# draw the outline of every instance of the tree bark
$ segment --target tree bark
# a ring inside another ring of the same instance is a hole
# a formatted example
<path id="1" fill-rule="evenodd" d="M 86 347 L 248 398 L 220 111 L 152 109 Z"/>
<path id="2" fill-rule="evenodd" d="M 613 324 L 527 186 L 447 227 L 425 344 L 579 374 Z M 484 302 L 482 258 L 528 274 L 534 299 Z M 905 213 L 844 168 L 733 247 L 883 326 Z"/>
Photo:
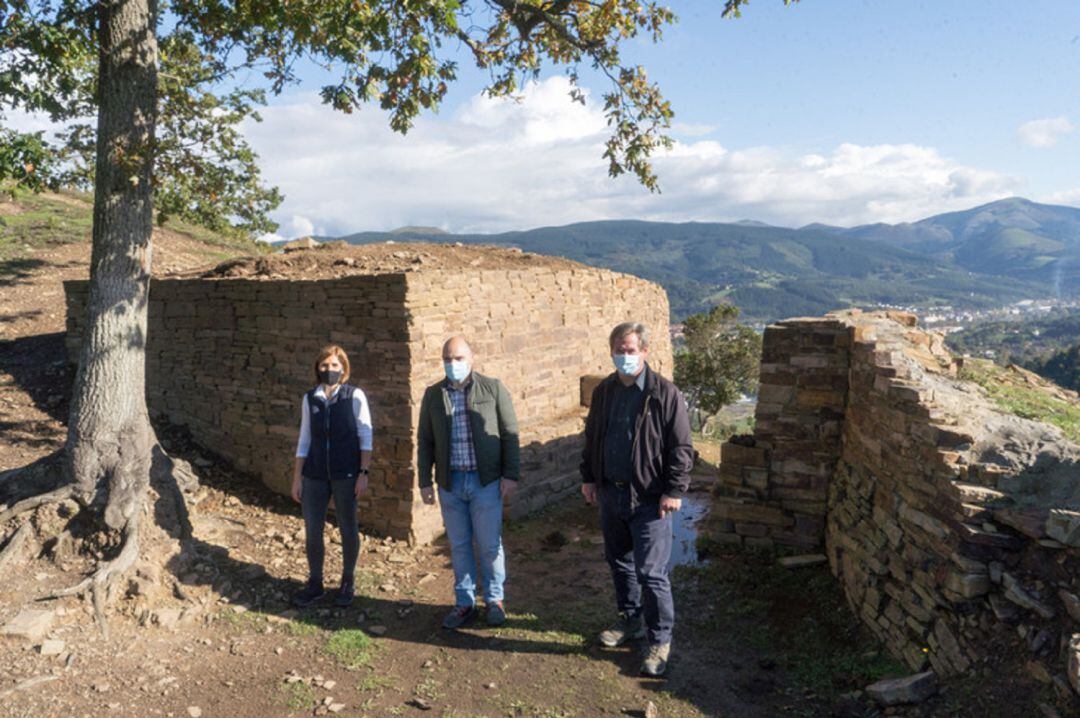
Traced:
<path id="1" fill-rule="evenodd" d="M 65 473 L 79 502 L 100 512 L 109 529 L 135 529 L 148 483 L 154 437 L 145 403 L 145 344 L 151 255 L 153 146 L 157 101 L 157 0 L 104 0 L 98 4 L 99 66 L 99 103 L 92 250 L 87 325 L 76 375 L 65 455 Z"/>

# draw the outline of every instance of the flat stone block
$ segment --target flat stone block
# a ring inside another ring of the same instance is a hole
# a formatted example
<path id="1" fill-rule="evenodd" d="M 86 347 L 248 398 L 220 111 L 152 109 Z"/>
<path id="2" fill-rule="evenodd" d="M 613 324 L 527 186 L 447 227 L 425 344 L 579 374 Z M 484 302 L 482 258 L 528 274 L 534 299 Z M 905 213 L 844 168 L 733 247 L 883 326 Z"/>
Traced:
<path id="1" fill-rule="evenodd" d="M 877 682 L 867 687 L 867 692 L 879 705 L 886 706 L 920 703 L 936 693 L 938 688 L 936 675 L 932 670 L 897 679 L 888 679 Z"/>
<path id="2" fill-rule="evenodd" d="M 827 557 L 823 554 L 805 554 L 803 555 L 783 557 L 779 559 L 779 564 L 785 568 L 792 569 L 823 564 L 828 561 Z"/>
<path id="3" fill-rule="evenodd" d="M 11 638 L 20 638 L 32 642 L 39 642 L 51 629 L 55 616 L 54 611 L 24 609 L 0 629 L 0 636 Z"/>

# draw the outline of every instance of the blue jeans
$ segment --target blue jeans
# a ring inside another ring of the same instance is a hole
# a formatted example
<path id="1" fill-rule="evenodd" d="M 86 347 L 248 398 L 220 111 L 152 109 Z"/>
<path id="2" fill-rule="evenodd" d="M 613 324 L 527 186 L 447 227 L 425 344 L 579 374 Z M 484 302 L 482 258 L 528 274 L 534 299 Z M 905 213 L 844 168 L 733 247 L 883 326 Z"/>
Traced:
<path id="1" fill-rule="evenodd" d="M 643 503 L 631 509 L 630 488 L 619 489 L 604 483 L 600 488 L 599 500 L 601 525 L 605 547 L 605 556 L 611 569 L 618 610 L 632 616 L 643 614 L 650 644 L 665 644 L 672 640 L 675 613 L 668 568 L 673 542 L 673 519 L 670 514 L 660 519 L 658 502 Z"/>
<path id="2" fill-rule="evenodd" d="M 455 576 L 455 602 L 457 607 L 474 606 L 477 586 L 477 558 L 483 583 L 484 600 L 488 604 L 503 600 L 503 586 L 505 579 L 505 561 L 501 538 L 502 520 L 502 503 L 500 481 L 495 481 L 485 486 L 481 485 L 478 472 L 450 471 L 451 490 L 439 489 L 440 506 L 451 550 L 451 558 Z"/>

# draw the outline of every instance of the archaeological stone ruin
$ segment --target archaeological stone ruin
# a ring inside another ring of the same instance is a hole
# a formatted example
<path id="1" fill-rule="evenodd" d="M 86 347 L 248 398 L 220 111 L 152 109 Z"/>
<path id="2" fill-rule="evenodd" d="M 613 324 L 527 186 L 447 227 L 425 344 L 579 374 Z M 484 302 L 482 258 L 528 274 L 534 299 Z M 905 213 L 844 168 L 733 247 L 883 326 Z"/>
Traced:
<path id="1" fill-rule="evenodd" d="M 652 328 L 651 364 L 667 376 L 672 370 L 667 294 L 658 286 L 641 279 L 556 258 L 491 247 L 388 244 L 359 247 L 332 245 L 228 262 L 205 272 L 154 278 L 151 283 L 147 345 L 147 401 L 153 415 L 188 429 L 195 441 L 282 494 L 288 491 L 299 424 L 300 397 L 312 384 L 311 363 L 322 344 L 339 343 L 350 354 L 353 383 L 365 389 L 371 404 L 376 438 L 371 487 L 360 508 L 361 522 L 371 532 L 427 543 L 442 530 L 438 509 L 421 504 L 417 483 L 415 433 L 424 388 L 442 377 L 440 353 L 443 341 L 454 333 L 468 336 L 477 355 L 477 371 L 500 378 L 513 396 L 521 433 L 523 476 L 510 515 L 532 511 L 576 489 L 584 414 L 582 386 L 611 370 L 606 340 L 612 326 L 628 319 L 643 321 Z M 66 282 L 69 356 L 77 359 L 87 292 L 86 282 Z"/>
<path id="2" fill-rule="evenodd" d="M 852 608 L 894 654 L 916 671 L 931 668 L 942 676 L 969 671 L 996 654 L 1018 657 L 1031 675 L 1065 693 L 1080 686 L 1080 449 L 1056 427 L 1001 411 L 977 383 L 957 379 L 963 361 L 946 350 L 941 335 L 919 330 L 913 314 L 849 310 L 820 318 L 784 320 L 765 329 L 754 435 L 737 437 L 723 445 L 713 539 L 727 543 L 799 552 L 823 551 Z"/>

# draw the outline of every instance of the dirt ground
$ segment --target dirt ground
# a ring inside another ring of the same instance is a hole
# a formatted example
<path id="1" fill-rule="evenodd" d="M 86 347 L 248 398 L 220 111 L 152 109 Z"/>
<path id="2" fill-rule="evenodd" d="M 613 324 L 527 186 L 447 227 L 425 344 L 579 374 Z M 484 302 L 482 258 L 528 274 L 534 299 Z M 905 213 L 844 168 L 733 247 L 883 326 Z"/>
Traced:
<path id="1" fill-rule="evenodd" d="M 465 270 L 526 269 L 541 266 L 559 269 L 582 268 L 580 264 L 561 258 L 524 252 L 518 249 L 483 245 L 408 243 L 386 243 L 362 245 L 350 245 L 340 240 L 324 244 L 299 245 L 280 253 L 257 257 L 245 257 L 228 260 L 208 270 L 178 271 L 170 275 L 178 277 L 197 276 L 208 279 L 226 279 L 236 277 L 260 279 L 322 279 L 347 276 L 410 272 L 420 270 Z"/>
<path id="2" fill-rule="evenodd" d="M 880 676 L 902 670 L 857 626 L 824 568 L 777 574 L 770 558 L 711 551 L 708 563 L 692 562 L 674 572 L 678 618 L 673 661 L 667 679 L 642 679 L 637 648 L 601 649 L 592 638 L 613 618 L 612 593 L 594 510 L 573 499 L 506 529 L 508 624 L 495 630 L 481 623 L 457 632 L 437 627 L 452 600 L 452 574 L 445 545 L 417 547 L 365 536 L 358 574 L 358 600 L 346 611 L 325 604 L 300 612 L 289 609 L 288 598 L 306 576 L 300 507 L 269 492 L 189 442 L 182 431 L 163 425 L 158 430 L 167 451 L 190 462 L 200 481 L 194 517 L 195 559 L 151 575 L 135 575 L 104 639 L 86 603 L 76 598 L 37 600 L 80 579 L 86 562 L 31 557 L 20 567 L 7 567 L 0 582 L 0 625 L 26 607 L 52 612 L 52 628 L 38 641 L 0 640 L 0 716 L 305 716 L 309 715 L 586 718 L 590 716 L 732 717 L 881 715 L 853 692 Z M 73 242 L 33 248 L 0 266 L 0 471 L 23 465 L 62 446 L 72 376 L 64 357 L 61 280 L 87 275 L 88 244 Z M 946 685 L 942 696 L 906 715 L 1037 715 L 1021 680 L 1003 691 L 1022 694 L 1023 705 L 969 684 Z M 154 250 L 165 271 L 184 271 L 220 262 L 221 252 L 178 234 L 162 233 Z M 702 463 L 691 501 L 700 515 L 716 468 Z M 327 577 L 340 572 L 340 546 L 331 528 Z M 697 548 L 684 525 L 680 554 L 691 560 Z M 168 597 L 147 603 L 148 584 Z M 312 249 L 301 256 L 340 251 Z"/>

